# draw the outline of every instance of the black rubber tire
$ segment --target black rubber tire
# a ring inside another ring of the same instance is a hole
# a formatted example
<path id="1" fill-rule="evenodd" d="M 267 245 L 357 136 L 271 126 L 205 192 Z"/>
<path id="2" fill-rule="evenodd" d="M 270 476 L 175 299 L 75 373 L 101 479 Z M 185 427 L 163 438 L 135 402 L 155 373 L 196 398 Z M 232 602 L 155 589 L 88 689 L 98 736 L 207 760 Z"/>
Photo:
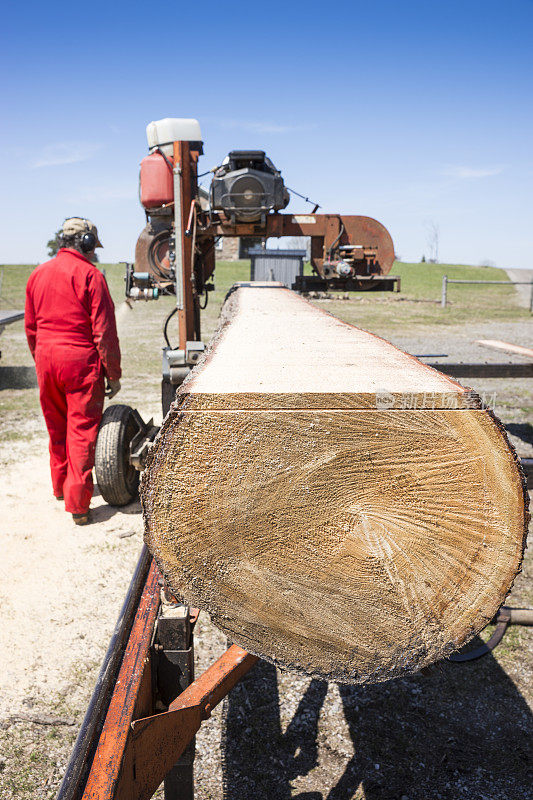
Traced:
<path id="1" fill-rule="evenodd" d="M 139 472 L 129 461 L 129 446 L 138 429 L 131 407 L 121 404 L 107 406 L 101 421 L 96 445 L 95 458 L 95 469 L 96 479 L 101 495 L 109 505 L 118 506 L 124 506 L 131 502 L 137 497 L 139 481 Z"/>

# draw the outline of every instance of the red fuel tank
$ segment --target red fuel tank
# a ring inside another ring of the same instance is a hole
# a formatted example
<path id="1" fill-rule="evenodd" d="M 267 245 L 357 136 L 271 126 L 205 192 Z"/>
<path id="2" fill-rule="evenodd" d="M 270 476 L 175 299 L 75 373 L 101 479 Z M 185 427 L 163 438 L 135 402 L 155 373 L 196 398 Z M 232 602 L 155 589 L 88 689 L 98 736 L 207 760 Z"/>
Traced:
<path id="1" fill-rule="evenodd" d="M 146 208 L 160 207 L 173 201 L 173 184 L 172 159 L 168 159 L 169 164 L 160 153 L 154 153 L 147 156 L 141 161 L 140 168 L 140 196 L 141 204 Z"/>

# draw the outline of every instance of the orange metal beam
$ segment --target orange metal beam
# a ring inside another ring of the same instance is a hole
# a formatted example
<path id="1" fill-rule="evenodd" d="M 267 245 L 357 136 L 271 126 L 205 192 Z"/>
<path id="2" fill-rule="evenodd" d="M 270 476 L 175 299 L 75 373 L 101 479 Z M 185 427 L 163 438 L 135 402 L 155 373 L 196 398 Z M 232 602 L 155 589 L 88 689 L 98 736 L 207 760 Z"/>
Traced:
<path id="1" fill-rule="evenodd" d="M 203 721 L 209 718 L 214 708 L 259 659 L 234 644 L 202 675 L 189 686 L 170 706 L 167 712 L 135 721 L 131 724 L 132 732 L 128 761 L 131 771 L 123 770 L 115 796 L 116 800 L 149 800 L 199 729 Z"/>
<path id="2" fill-rule="evenodd" d="M 160 602 L 159 570 L 152 562 L 132 629 L 83 795 L 81 800 L 148 800 L 174 765 L 212 710 L 259 659 L 236 645 L 231 646 L 210 668 L 177 697 L 166 712 L 151 716 L 152 690 L 150 662 L 150 647 Z"/>
<path id="3" fill-rule="evenodd" d="M 393 242 L 387 229 L 375 219 L 369 217 L 338 214 L 300 214 L 274 213 L 266 215 L 266 225 L 262 226 L 256 223 L 239 223 L 233 224 L 221 214 L 214 215 L 214 221 L 198 231 L 198 240 L 220 236 L 252 236 L 261 237 L 310 236 L 312 243 L 312 263 L 320 272 L 324 259 L 332 245 L 358 245 L 361 262 L 368 261 L 372 268 L 372 273 L 385 275 L 389 273 L 395 258 Z M 365 270 L 361 269 L 359 274 L 365 274 Z"/>
<path id="4" fill-rule="evenodd" d="M 181 168 L 180 190 L 181 196 L 181 232 L 183 275 L 183 309 L 178 309 L 179 331 L 179 348 L 185 351 L 187 341 L 195 341 L 195 293 L 193 283 L 192 240 L 190 236 L 186 236 L 187 224 L 192 202 L 197 192 L 196 182 L 197 158 L 192 157 L 189 141 L 176 141 L 174 145 L 174 163 Z"/>
<path id="5" fill-rule="evenodd" d="M 131 729 L 130 725 L 134 717 L 143 677 L 148 659 L 151 640 L 160 601 L 159 573 L 154 561 L 152 562 L 126 649 L 114 692 L 109 707 L 83 795 L 83 800 L 109 800 L 115 796 L 115 791 L 122 765 L 123 756 Z"/>

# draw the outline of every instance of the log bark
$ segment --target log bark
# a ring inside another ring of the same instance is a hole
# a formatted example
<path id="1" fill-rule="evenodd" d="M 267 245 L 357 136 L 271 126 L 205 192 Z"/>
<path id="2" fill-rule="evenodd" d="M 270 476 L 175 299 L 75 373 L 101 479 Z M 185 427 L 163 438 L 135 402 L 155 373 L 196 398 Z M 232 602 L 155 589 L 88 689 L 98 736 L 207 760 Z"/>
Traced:
<path id="1" fill-rule="evenodd" d="M 474 393 L 378 337 L 335 319 L 284 288 L 252 285 L 235 288 L 223 308 L 221 324 L 204 359 L 181 388 L 152 451 L 141 485 L 147 544 L 173 590 L 191 604 L 206 610 L 232 641 L 279 666 L 342 682 L 378 682 L 417 670 L 455 651 L 488 623 L 506 597 L 522 561 L 528 518 L 524 478 L 501 424 Z"/>

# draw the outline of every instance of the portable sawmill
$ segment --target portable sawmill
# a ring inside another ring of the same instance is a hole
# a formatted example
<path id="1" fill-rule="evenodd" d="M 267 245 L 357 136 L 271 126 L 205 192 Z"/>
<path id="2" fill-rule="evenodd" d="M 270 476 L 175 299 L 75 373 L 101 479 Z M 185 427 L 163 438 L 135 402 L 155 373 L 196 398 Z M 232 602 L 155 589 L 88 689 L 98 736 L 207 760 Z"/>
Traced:
<path id="1" fill-rule="evenodd" d="M 318 214 L 316 205 L 310 214 L 282 213 L 289 203 L 290 195 L 280 172 L 262 150 L 233 150 L 213 171 L 209 192 L 198 184 L 198 161 L 203 152 L 202 134 L 197 119 L 166 119 L 152 122 L 147 126 L 148 154 L 140 164 L 140 200 L 148 220 L 136 244 L 134 264 L 128 264 L 126 270 L 126 295 L 129 301 L 153 301 L 164 295 L 175 295 L 176 304 L 164 327 L 166 345 L 163 349 L 162 389 L 162 409 L 165 416 L 179 386 L 206 349 L 201 339 L 200 311 L 213 287 L 216 243 L 223 237 L 246 237 L 258 242 L 277 237 L 311 237 L 310 257 L 313 275 L 297 277 L 295 288 L 300 291 L 315 289 L 349 291 L 391 287 L 387 278 L 395 258 L 392 240 L 384 225 L 369 217 L 334 213 Z M 139 477 L 147 452 L 158 431 L 151 420 L 146 425 L 136 410 L 118 403 L 105 411 L 96 451 L 96 478 L 103 497 L 111 505 L 125 505 L 136 496 Z M 167 335 L 168 321 L 177 313 L 179 330 L 178 347 L 172 347 Z"/>
<path id="2" fill-rule="evenodd" d="M 225 302 L 223 323 L 211 341 L 209 355 L 179 391 L 173 413 L 165 414 L 178 389 L 203 354 L 199 316 L 215 267 L 215 243 L 220 236 L 310 236 L 314 278 L 345 287 L 368 286 L 390 270 L 394 256 L 390 234 L 374 219 L 333 214 L 293 216 L 282 213 L 289 200 L 281 175 L 262 151 L 233 151 L 214 172 L 209 193 L 198 188 L 197 162 L 203 148 L 196 120 L 166 120 L 148 125 L 149 154 L 141 163 L 141 196 L 148 222 L 137 243 L 135 264 L 127 266 L 127 298 L 153 300 L 164 294 L 175 296 L 179 327 L 178 348 L 166 343 L 163 362 L 163 431 L 150 449 L 159 429 L 125 404 L 106 408 L 97 444 L 96 473 L 103 498 L 113 505 L 124 505 L 135 497 L 140 469 L 144 469 L 142 495 L 148 548 L 143 549 L 58 794 L 58 800 L 149 800 L 163 780 L 165 800 L 194 800 L 194 735 L 216 707 L 259 658 L 308 674 L 372 683 L 412 672 L 443 657 L 463 662 L 491 652 L 510 624 L 532 624 L 532 611 L 500 606 L 520 565 L 528 516 L 523 477 L 499 424 L 472 393 L 376 336 L 334 319 L 278 284 L 239 284 Z M 193 634 L 198 612 L 203 607 L 233 644 L 195 680 Z M 497 626 L 490 640 L 468 653 L 452 653 L 492 619 Z M 315 364 L 329 365 L 327 380 Z M 299 348 L 286 344 L 296 331 Z M 389 376 L 390 387 L 375 384 Z"/>

